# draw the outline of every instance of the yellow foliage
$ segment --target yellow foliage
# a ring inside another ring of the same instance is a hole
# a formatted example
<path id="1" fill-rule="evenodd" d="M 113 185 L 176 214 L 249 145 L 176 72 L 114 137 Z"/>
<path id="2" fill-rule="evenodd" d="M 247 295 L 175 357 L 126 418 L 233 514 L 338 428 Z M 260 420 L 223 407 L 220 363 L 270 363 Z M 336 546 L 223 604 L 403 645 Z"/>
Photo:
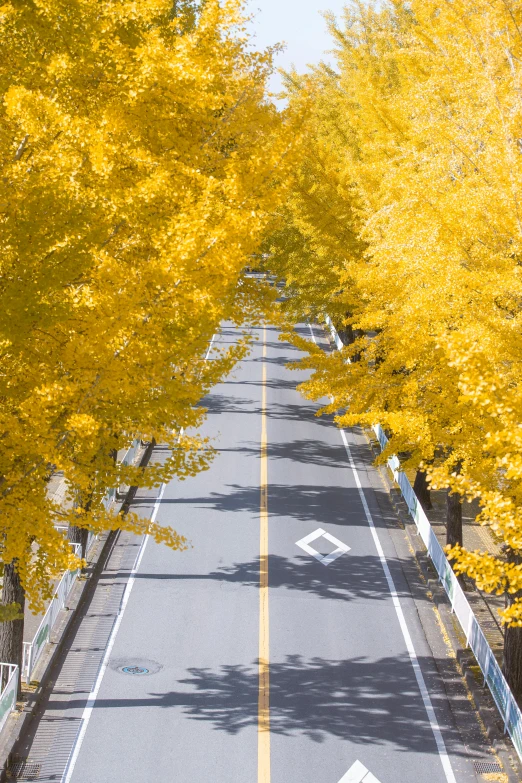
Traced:
<path id="1" fill-rule="evenodd" d="M 126 483 L 153 486 L 176 475 L 182 478 L 205 468 L 213 454 L 208 444 L 196 436 L 178 441 L 179 430 L 199 427 L 205 412 L 196 404 L 246 350 L 247 340 L 205 364 L 203 358 L 213 333 L 225 318 L 239 324 L 259 317 L 266 307 L 267 293 L 242 283 L 240 272 L 257 249 L 284 196 L 284 185 L 298 149 L 294 110 L 280 114 L 266 96 L 266 81 L 272 70 L 271 52 L 255 52 L 248 44 L 241 0 L 207 0 L 199 10 L 196 3 L 148 0 L 137 3 L 120 0 L 40 0 L 32 4 L 11 0 L 0 12 L 0 282 L 3 306 L 0 312 L 0 429 L 3 443 L 0 458 L 0 507 L 3 562 L 15 559 L 32 608 L 38 609 L 49 593 L 48 578 L 71 564 L 69 545 L 53 524 L 56 519 L 99 531 L 123 525 L 141 533 L 146 523 L 131 515 L 124 520 L 106 513 L 102 501 L 107 489 Z M 142 470 L 115 463 L 112 455 L 138 438 L 166 443 L 173 449 L 165 463 Z M 46 494 L 46 483 L 52 470 L 63 470 L 75 508 L 68 512 L 53 506 Z M 151 533 L 177 549 L 186 545 L 176 532 L 156 526 Z M 37 541 L 37 555 L 27 558 L 27 543 Z"/>
<path id="2" fill-rule="evenodd" d="M 23 616 L 20 611 L 20 605 L 15 603 L 5 604 L 0 606 L 0 622 L 10 622 L 14 620 L 21 619 Z"/>
<path id="3" fill-rule="evenodd" d="M 349 343 L 340 354 L 325 356 L 312 347 L 302 365 L 315 371 L 302 390 L 312 398 L 333 397 L 326 410 L 337 412 L 339 425 L 382 423 L 392 436 L 386 454 L 405 452 L 408 465 L 428 467 L 433 487 L 449 487 L 480 502 L 480 523 L 489 525 L 506 550 L 506 559 L 454 549 L 457 565 L 487 590 L 500 590 L 512 597 L 503 619 L 511 624 L 522 622 L 518 558 L 522 555 L 522 359 L 520 335 L 522 320 L 522 219 L 519 200 L 522 189 L 521 81 L 522 77 L 522 6 L 512 0 L 396 0 L 373 7 L 353 1 L 345 11 L 344 24 L 329 23 L 336 45 L 338 73 L 325 67 L 287 81 L 291 105 L 309 104 L 305 127 L 307 155 L 293 181 L 293 191 L 286 203 L 285 225 L 272 236 L 270 266 L 289 282 L 288 313 L 300 318 L 330 312 Z"/>

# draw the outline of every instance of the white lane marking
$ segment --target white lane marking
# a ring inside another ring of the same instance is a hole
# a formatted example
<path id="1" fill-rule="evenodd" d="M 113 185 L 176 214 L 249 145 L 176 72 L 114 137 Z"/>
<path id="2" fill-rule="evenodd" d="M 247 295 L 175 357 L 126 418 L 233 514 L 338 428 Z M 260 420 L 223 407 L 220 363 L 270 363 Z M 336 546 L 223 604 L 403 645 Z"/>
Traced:
<path id="1" fill-rule="evenodd" d="M 313 342 L 317 345 L 317 341 L 313 332 L 312 327 L 310 323 L 308 323 L 309 328 L 312 338 Z"/>
<path id="2" fill-rule="evenodd" d="M 368 770 L 360 761 L 356 761 L 348 771 L 341 779 L 338 783 L 380 783 L 376 777 L 371 773 Z"/>
<path id="3" fill-rule="evenodd" d="M 130 574 L 117 616 L 114 623 L 94 686 L 89 695 L 81 719 L 80 729 L 70 755 L 64 772 L 62 776 L 62 783 L 70 783 L 86 732 L 107 667 L 117 634 L 123 618 L 135 580 L 135 576 L 139 569 L 149 537 L 146 533 L 143 540 L 133 567 Z M 166 485 L 162 483 L 159 495 L 155 502 L 150 524 L 154 523 L 159 509 Z"/>
<path id="4" fill-rule="evenodd" d="M 342 555 L 350 551 L 350 547 L 319 527 L 318 529 L 296 542 L 296 545 L 315 558 L 324 565 L 327 566 L 333 562 Z M 325 538 L 337 547 L 334 551 L 327 555 L 323 555 L 310 546 L 310 543 L 321 537 Z"/>
<path id="5" fill-rule="evenodd" d="M 206 354 L 204 359 L 205 363 L 207 360 L 213 345 L 214 340 L 216 336 L 217 332 L 212 336 L 212 337 Z"/>
<path id="6" fill-rule="evenodd" d="M 384 571 L 395 610 L 421 695 L 444 771 L 447 783 L 457 783 L 454 775 L 443 738 L 420 666 L 393 579 L 373 521 L 365 495 L 344 429 L 340 429 L 341 434 L 347 454 L 349 462 L 379 558 Z"/>

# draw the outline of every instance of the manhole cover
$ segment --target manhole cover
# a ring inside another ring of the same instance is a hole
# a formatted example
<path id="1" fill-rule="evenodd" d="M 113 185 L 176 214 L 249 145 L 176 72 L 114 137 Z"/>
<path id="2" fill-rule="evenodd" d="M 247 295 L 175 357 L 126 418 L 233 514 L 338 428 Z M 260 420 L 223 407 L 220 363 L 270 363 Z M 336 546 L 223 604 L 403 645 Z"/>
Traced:
<path id="1" fill-rule="evenodd" d="M 14 757 L 9 765 L 7 772 L 9 778 L 16 780 L 34 780 L 38 779 L 41 768 L 41 764 L 33 762 L 26 758 Z"/>
<path id="2" fill-rule="evenodd" d="M 479 774 L 498 773 L 502 773 L 502 768 L 499 763 L 490 761 L 475 761 L 474 764 L 475 771 Z"/>
<path id="3" fill-rule="evenodd" d="M 136 666 L 124 666 L 126 667 L 121 667 L 121 671 L 126 674 L 137 675 L 144 675 L 149 674 L 149 669 L 144 667 Z"/>
<path id="4" fill-rule="evenodd" d="M 109 665 L 112 670 L 120 674 L 133 675 L 155 675 L 163 669 L 163 665 L 151 659 L 131 654 L 131 656 L 124 658 L 116 658 L 111 660 Z"/>

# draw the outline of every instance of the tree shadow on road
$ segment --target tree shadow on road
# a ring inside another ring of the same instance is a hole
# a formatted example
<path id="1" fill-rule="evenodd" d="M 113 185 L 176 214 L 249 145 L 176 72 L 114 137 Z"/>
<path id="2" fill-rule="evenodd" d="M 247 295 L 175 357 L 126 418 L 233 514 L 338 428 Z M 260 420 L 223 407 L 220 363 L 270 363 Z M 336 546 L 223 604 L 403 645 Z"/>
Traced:
<path id="1" fill-rule="evenodd" d="M 284 736 L 303 735 L 320 744 L 331 736 L 366 746 L 386 745 L 408 753 L 415 752 L 437 757 L 437 750 L 430 725 L 408 656 L 404 654 L 378 658 L 360 656 L 344 660 L 334 660 L 318 657 L 307 659 L 301 655 L 288 655 L 282 662 L 272 661 L 270 668 L 270 733 Z M 224 665 L 215 670 L 195 667 L 188 669 L 188 676 L 178 680 L 179 689 L 165 692 L 151 692 L 147 696 L 132 698 L 97 698 L 95 710 L 136 707 L 181 709 L 184 715 L 196 720 L 210 722 L 217 731 L 233 735 L 258 724 L 259 672 L 255 661 L 250 665 Z M 464 754 L 457 731 L 450 725 L 444 733 L 449 752 Z M 469 719 L 469 704 L 464 696 L 453 699 L 453 711 L 463 713 L 461 720 Z M 431 681 L 431 699 L 436 711 L 446 698 L 437 685 Z M 433 661 L 421 658 L 419 663 L 433 680 Z"/>
<path id="2" fill-rule="evenodd" d="M 346 451 L 342 445 L 337 448 L 314 439 L 300 439 L 292 441 L 275 443 L 269 443 L 268 452 L 269 459 L 280 460 L 287 460 L 298 463 L 314 465 L 321 467 L 349 469 L 346 456 Z M 216 447 L 220 453 L 239 453 L 247 457 L 260 458 L 260 444 L 252 441 L 247 441 L 235 447 L 225 448 Z"/>
<path id="3" fill-rule="evenodd" d="M 260 415 L 261 412 L 260 401 L 237 396 L 228 396 L 217 392 L 213 392 L 202 400 L 198 407 L 205 409 L 211 414 L 216 415 L 233 413 L 246 414 L 253 414 Z"/>
<path id="4" fill-rule="evenodd" d="M 347 660 L 330 660 L 317 657 L 306 660 L 302 655 L 290 655 L 282 662 L 272 662 L 270 666 L 270 729 L 272 733 L 286 736 L 300 732 L 320 744 L 330 735 L 362 744 L 391 744 L 408 751 L 436 753 L 435 742 L 409 659 L 406 655 L 373 659 L 361 656 Z M 251 725 L 258 725 L 258 668 L 231 664 L 214 671 L 206 668 L 188 669 L 190 676 L 180 681 L 181 685 L 192 690 L 188 693 L 170 694 L 191 718 L 213 722 L 216 729 L 234 734 Z"/>
<path id="5" fill-rule="evenodd" d="M 277 524 L 284 524 L 285 518 L 313 523 L 317 526 L 338 525 L 348 528 L 352 526 L 367 528 L 358 488 L 327 484 L 280 484 L 270 483 L 268 490 L 268 507 L 270 519 Z M 225 486 L 225 492 L 210 492 L 206 495 L 162 499 L 162 505 L 180 506 L 180 520 L 183 520 L 183 507 L 207 509 L 228 514 L 239 512 L 246 512 L 253 517 L 259 515 L 259 504 L 260 492 L 259 487 L 244 486 L 230 484 Z M 374 522 L 376 527 L 387 527 L 385 518 L 380 514 L 375 516 Z M 389 499 L 384 491 L 375 490 L 376 495 L 383 495 L 383 499 L 389 506 Z M 396 525 L 396 520 L 390 507 L 389 519 Z M 215 516 L 215 523 L 220 524 L 222 520 Z M 302 534 L 312 531 L 305 529 Z"/>
<path id="6" fill-rule="evenodd" d="M 326 566 L 311 556 L 299 555 L 292 559 L 277 555 L 270 555 L 268 569 L 270 591 L 281 590 L 298 591 L 311 594 L 319 598 L 347 602 L 360 600 L 385 601 L 390 599 L 389 589 L 378 555 L 358 555 L 346 554 Z M 148 573 L 138 572 L 134 577 L 139 580 L 159 580 L 189 582 L 200 582 L 213 581 L 226 585 L 249 586 L 258 589 L 260 564 L 256 557 L 250 561 L 242 562 L 220 568 L 209 573 Z M 396 584 L 398 596 L 410 597 L 410 593 Z M 393 571 L 401 566 L 399 562 L 389 559 L 388 564 Z M 272 591 L 273 597 L 281 597 Z"/>
<path id="7" fill-rule="evenodd" d="M 300 381 L 298 380 L 285 380 L 281 378 L 276 378 L 272 379 L 267 379 L 265 383 L 261 381 L 254 381 L 242 380 L 240 381 L 228 379 L 220 384 L 220 386 L 236 385 L 241 387 L 250 386 L 266 387 L 275 389 L 295 391 L 299 394 L 296 388 Z"/>
<path id="8" fill-rule="evenodd" d="M 317 416 L 318 406 L 313 404 L 305 404 L 301 399 L 294 404 L 271 401 L 266 411 L 266 415 L 269 420 L 284 420 L 290 422 L 308 422 L 319 427 L 327 426 L 331 428 L 335 427 L 331 416 Z M 236 414 L 261 416 L 261 401 L 235 396 L 229 396 L 215 392 L 202 400 L 199 407 L 206 409 L 210 415 L 219 415 Z"/>

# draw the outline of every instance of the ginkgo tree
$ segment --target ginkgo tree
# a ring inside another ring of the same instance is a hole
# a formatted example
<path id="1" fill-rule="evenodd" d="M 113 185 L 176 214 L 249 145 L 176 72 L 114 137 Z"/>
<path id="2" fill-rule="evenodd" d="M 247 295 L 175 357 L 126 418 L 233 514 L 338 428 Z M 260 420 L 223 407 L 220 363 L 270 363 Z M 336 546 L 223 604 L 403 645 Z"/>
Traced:
<path id="1" fill-rule="evenodd" d="M 174 475 L 183 477 L 207 466 L 212 449 L 196 435 L 179 437 L 183 429 L 198 427 L 205 412 L 196 404 L 245 350 L 245 341 L 204 363 L 208 342 L 224 318 L 240 324 L 258 317 L 265 304 L 261 289 L 241 279 L 241 270 L 255 250 L 278 208 L 298 144 L 294 109 L 279 113 L 266 95 L 266 80 L 272 69 L 271 52 L 259 53 L 250 48 L 240 0 L 175 3 L 159 0 L 105 2 L 52 0 L 12 1 L 0 8 L 0 117 L 0 261 L 3 308 L 0 315 L 2 453 L 0 457 L 0 505 L 4 575 L 4 618 L 27 597 L 33 610 L 39 610 L 50 594 L 52 577 L 77 562 L 55 521 L 98 532 L 115 527 L 150 533 L 173 547 L 185 546 L 182 535 L 128 513 L 124 518 L 106 511 L 102 501 L 107 488 L 127 484 L 154 486 Z M 117 464 L 114 454 L 135 439 L 162 441 L 172 448 L 166 462 L 143 469 Z M 0 627 L 0 659 L 19 662 L 21 620 Z M 68 511 L 50 502 L 45 484 L 54 469 L 64 473 L 72 506 Z"/>
<path id="2" fill-rule="evenodd" d="M 312 96 L 312 108 L 306 125 L 308 154 L 299 169 L 286 205 L 286 224 L 272 239 L 271 268 L 291 280 L 293 297 L 288 314 L 331 312 L 339 326 L 349 327 L 349 343 L 340 354 L 327 355 L 295 338 L 310 353 L 304 364 L 315 372 L 302 391 L 315 398 L 330 394 L 340 425 L 381 423 L 390 434 L 389 452 L 409 454 L 408 464 L 425 470 L 432 487 L 447 488 L 449 554 L 457 571 L 468 573 L 481 588 L 506 594 L 504 670 L 517 699 L 522 699 L 522 638 L 520 480 L 520 410 L 521 228 L 519 197 L 522 173 L 520 84 L 522 55 L 522 7 L 511 0 L 411 0 L 374 4 L 351 2 L 342 24 L 329 23 L 337 48 L 337 72 L 325 67 L 289 81 L 290 103 L 303 103 L 303 91 Z M 506 553 L 499 558 L 487 552 L 468 553 L 462 544 L 460 497 L 476 498 L 481 509 L 479 521 L 489 526 Z"/>

